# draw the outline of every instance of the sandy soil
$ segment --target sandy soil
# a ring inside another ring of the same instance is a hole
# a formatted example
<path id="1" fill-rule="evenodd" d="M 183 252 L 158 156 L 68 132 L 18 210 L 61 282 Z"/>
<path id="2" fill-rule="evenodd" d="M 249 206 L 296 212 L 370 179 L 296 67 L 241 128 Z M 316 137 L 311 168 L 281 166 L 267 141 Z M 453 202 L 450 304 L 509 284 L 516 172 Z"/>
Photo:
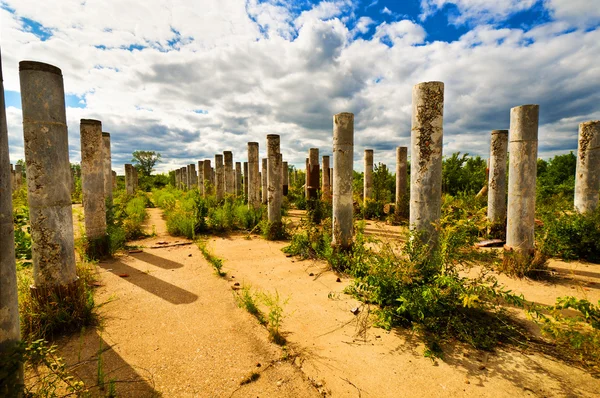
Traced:
<path id="1" fill-rule="evenodd" d="M 104 303 L 100 311 L 104 321 L 101 329 L 91 330 L 62 342 L 68 362 L 84 361 L 78 372 L 91 385 L 96 383 L 98 349 L 102 347 L 106 382 L 112 377 L 122 382 L 116 384 L 121 396 L 141 397 L 162 394 L 167 397 L 310 397 L 323 395 L 338 397 L 428 397 L 441 396 L 464 397 L 591 397 L 600 395 L 600 380 L 582 370 L 539 354 L 524 353 L 511 349 L 486 354 L 458 344 L 450 349 L 444 361 L 432 361 L 422 356 L 423 348 L 416 337 L 401 329 L 390 332 L 368 326 L 369 309 L 341 292 L 351 282 L 326 270 L 323 262 L 303 261 L 288 257 L 281 251 L 285 242 L 268 242 L 259 237 L 242 234 L 208 238 L 208 247 L 223 260 L 227 278 L 218 278 L 194 244 L 152 249 L 158 242 L 185 243 L 183 239 L 168 237 L 159 209 L 150 209 L 149 231 L 155 226 L 158 236 L 134 243 L 145 246 L 142 251 L 99 264 L 102 287 L 97 292 L 97 302 Z M 563 275 L 553 284 L 499 277 L 501 282 L 535 302 L 551 304 L 557 296 L 572 295 L 596 301 L 600 299 L 600 267 L 593 265 L 552 261 L 551 266 Z M 290 349 L 285 351 L 269 341 L 267 330 L 235 303 L 236 282 L 257 292 L 280 293 L 284 310 L 283 331 Z M 402 228 L 368 222 L 366 233 L 398 240 Z M 257 381 L 241 386 L 240 382 L 256 370 L 261 376 Z M 297 221 L 303 213 L 294 211 L 290 216 Z M 361 309 L 357 316 L 350 311 L 356 307 Z M 281 361 L 288 354 L 292 360 Z"/>

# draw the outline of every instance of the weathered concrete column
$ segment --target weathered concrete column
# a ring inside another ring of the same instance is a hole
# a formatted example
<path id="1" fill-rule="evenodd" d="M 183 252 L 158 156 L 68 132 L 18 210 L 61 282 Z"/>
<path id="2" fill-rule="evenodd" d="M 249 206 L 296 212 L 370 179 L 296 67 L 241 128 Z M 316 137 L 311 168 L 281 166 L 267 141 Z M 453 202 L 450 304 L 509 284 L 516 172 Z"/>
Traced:
<path id="1" fill-rule="evenodd" d="M 593 212 L 599 206 L 600 176 L 600 120 L 583 122 L 579 126 L 578 154 L 576 170 L 575 193 L 575 197 L 574 202 L 576 210 L 581 213 Z"/>
<path id="2" fill-rule="evenodd" d="M 243 162 L 243 183 L 244 197 L 247 202 L 248 200 L 248 180 L 249 182 L 248 173 L 248 162 Z"/>
<path id="3" fill-rule="evenodd" d="M 282 193 L 283 191 L 283 196 L 287 196 L 288 195 L 289 187 L 289 173 L 288 162 L 282 162 L 282 177 L 283 181 L 282 182 L 283 186 Z"/>
<path id="4" fill-rule="evenodd" d="M 217 200 L 219 201 L 223 199 L 225 191 L 225 177 L 223 159 L 223 155 L 217 154 L 215 157 L 215 174 L 216 196 Z"/>
<path id="5" fill-rule="evenodd" d="M 10 355 L 20 339 L 20 330 L 18 306 L 18 293 L 16 271 L 15 250 L 11 186 L 11 170 L 9 157 L 8 134 L 4 95 L 2 67 L 0 58 L 0 315 L 0 356 Z M 21 369 L 16 369 L 5 375 L 7 383 L 7 389 L 3 391 L 8 396 L 17 395 L 13 389 L 23 382 Z"/>
<path id="6" fill-rule="evenodd" d="M 69 185 L 70 169 L 63 80 L 61 70 L 51 65 L 29 61 L 19 62 L 25 156 L 27 171 L 28 197 L 32 243 L 33 270 L 35 295 L 41 299 L 56 290 L 69 289 L 77 280 L 75 263 L 73 223 Z"/>
<path id="7" fill-rule="evenodd" d="M 188 179 L 187 166 L 185 166 L 181 168 L 182 178 L 182 189 L 184 190 L 188 190 Z"/>
<path id="8" fill-rule="evenodd" d="M 309 158 L 306 158 L 305 161 L 305 175 L 304 194 L 305 198 L 308 199 L 308 195 L 309 177 L 310 171 Z"/>
<path id="9" fill-rule="evenodd" d="M 268 220 L 272 225 L 272 229 L 280 229 L 281 219 L 281 211 L 282 193 L 281 188 L 282 184 L 280 146 L 280 135 L 270 134 L 267 137 L 267 174 Z"/>
<path id="10" fill-rule="evenodd" d="M 126 191 L 127 195 L 132 195 L 135 193 L 134 176 L 133 174 L 135 169 L 134 168 L 132 164 L 126 164 L 124 165 L 125 173 L 125 179 Z"/>
<path id="11" fill-rule="evenodd" d="M 95 259 L 108 255 L 109 243 L 107 233 L 105 198 L 104 190 L 105 186 L 104 143 L 103 145 L 102 125 L 99 120 L 87 119 L 80 119 L 81 156 L 82 184 L 82 196 L 86 237 L 88 242 L 87 253 L 91 258 Z"/>
<path id="12" fill-rule="evenodd" d="M 203 163 L 203 171 L 204 193 L 204 197 L 208 197 L 214 193 L 214 186 L 212 182 L 212 171 L 211 162 L 209 159 L 205 159 Z"/>
<path id="13" fill-rule="evenodd" d="M 372 198 L 373 184 L 373 149 L 366 149 L 364 152 L 364 179 L 363 186 L 364 184 L 363 193 L 363 201 L 366 203 L 367 200 Z"/>
<path id="14" fill-rule="evenodd" d="M 408 204 L 407 175 L 407 167 L 408 163 L 407 157 L 408 147 L 396 147 L 396 187 L 395 198 L 396 208 L 397 214 L 402 214 L 406 204 Z"/>
<path id="15" fill-rule="evenodd" d="M 104 178 L 104 195 L 109 204 L 112 204 L 113 199 L 112 180 L 112 169 L 111 146 L 111 142 L 110 133 L 104 132 L 102 134 L 103 152 L 104 160 L 103 158 Z"/>
<path id="16" fill-rule="evenodd" d="M 322 199 L 329 201 L 331 199 L 330 172 L 330 156 L 323 156 L 322 159 L 323 166 L 322 179 Z"/>
<path id="17" fill-rule="evenodd" d="M 115 171 L 111 171 L 111 182 L 113 191 L 117 189 L 117 173 Z"/>
<path id="18" fill-rule="evenodd" d="M 490 231 L 491 235 L 496 238 L 502 238 L 505 236 L 506 226 L 507 206 L 506 201 L 506 176 L 508 141 L 509 130 L 494 130 L 491 134 L 491 140 L 489 164 L 488 189 L 488 205 L 487 216 L 488 220 L 491 224 Z"/>
<path id="19" fill-rule="evenodd" d="M 175 172 L 175 188 L 178 189 L 180 188 L 181 178 L 181 171 L 180 169 L 176 169 Z"/>
<path id="20" fill-rule="evenodd" d="M 537 167 L 539 105 L 524 105 L 512 108 L 510 113 L 509 162 L 508 197 L 507 227 L 506 236 L 506 248 L 525 254 L 533 254 L 534 245 L 535 203 Z"/>
<path id="21" fill-rule="evenodd" d="M 203 161 L 198 161 L 197 163 L 198 167 L 197 176 L 197 187 L 200 195 L 204 195 L 204 181 L 203 172 L 204 170 Z"/>
<path id="22" fill-rule="evenodd" d="M 139 181 L 138 176 L 138 172 L 137 168 L 133 167 L 132 169 L 132 173 L 133 179 L 132 177 L 134 190 L 135 191 L 137 190 Z"/>
<path id="23" fill-rule="evenodd" d="M 242 197 L 243 192 L 242 179 L 242 166 L 241 162 L 235 162 L 235 193 L 237 197 Z"/>
<path id="24" fill-rule="evenodd" d="M 22 167 L 20 164 L 16 164 L 15 167 L 15 180 L 17 189 L 18 189 L 22 186 L 23 182 L 23 172 Z"/>
<path id="25" fill-rule="evenodd" d="M 224 151 L 224 189 L 226 194 L 231 195 L 235 194 L 235 178 L 233 164 L 233 155 L 231 151 Z"/>
<path id="26" fill-rule="evenodd" d="M 268 200 L 268 161 L 267 157 L 262 159 L 261 180 L 261 190 L 262 194 L 261 196 L 262 202 L 263 204 L 267 204 Z"/>
<path id="27" fill-rule="evenodd" d="M 412 92 L 411 160 L 410 218 L 410 228 L 420 233 L 424 242 L 437 242 L 437 236 L 434 225 L 439 222 L 441 211 L 442 160 L 443 138 L 444 83 L 440 82 L 425 82 L 414 86 Z"/>
<path id="28" fill-rule="evenodd" d="M 347 249 L 352 245 L 353 237 L 353 201 L 352 196 L 353 166 L 354 122 L 354 115 L 351 113 L 341 113 L 333 116 L 333 147 L 334 183 L 333 187 L 332 246 L 343 250 Z"/>
<path id="29" fill-rule="evenodd" d="M 248 172 L 247 176 L 248 186 L 248 206 L 255 209 L 260 207 L 261 198 L 260 195 L 260 184 L 261 178 L 259 174 L 259 144 L 256 142 L 250 142 L 247 144 L 248 160 Z"/>
<path id="30" fill-rule="evenodd" d="M 330 168 L 329 171 L 330 183 L 330 187 L 333 187 L 333 178 L 334 174 L 333 172 L 333 168 Z"/>
<path id="31" fill-rule="evenodd" d="M 190 164 L 188 167 L 188 173 L 189 189 L 191 190 L 197 188 L 198 183 L 197 179 L 196 168 L 195 164 Z"/>
<path id="32" fill-rule="evenodd" d="M 308 199 L 318 199 L 318 192 L 320 188 L 320 176 L 319 153 L 319 148 L 309 148 L 309 154 L 308 193 Z"/>

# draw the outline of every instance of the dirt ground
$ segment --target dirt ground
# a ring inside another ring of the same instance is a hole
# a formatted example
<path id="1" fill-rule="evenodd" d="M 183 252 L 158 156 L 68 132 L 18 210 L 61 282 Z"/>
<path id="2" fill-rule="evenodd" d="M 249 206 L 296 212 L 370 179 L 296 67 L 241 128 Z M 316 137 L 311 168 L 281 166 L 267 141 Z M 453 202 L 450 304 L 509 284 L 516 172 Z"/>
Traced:
<path id="1" fill-rule="evenodd" d="M 128 254 L 99 264 L 100 286 L 96 295 L 103 321 L 102 326 L 58 342 L 68 363 L 81 363 L 76 372 L 90 385 L 96 385 L 100 350 L 105 382 L 114 379 L 119 395 L 129 397 L 163 396 L 168 397 L 314 397 L 323 395 L 337 397 L 522 397 L 592 397 L 600 395 L 600 380 L 585 371 L 542 355 L 510 349 L 485 354 L 461 345 L 450 348 L 442 362 L 423 358 L 423 346 L 410 332 L 400 329 L 389 332 L 368 326 L 369 308 L 341 292 L 351 281 L 326 270 L 323 262 L 301 261 L 286 256 L 281 250 L 286 242 L 270 242 L 254 235 L 239 234 L 208 238 L 208 247 L 224 261 L 225 278 L 219 278 L 194 244 L 172 245 L 192 242 L 168 236 L 160 209 L 149 209 L 148 231 L 154 226 L 157 236 L 132 243 L 143 247 L 141 252 Z M 595 302 L 600 300 L 600 266 L 574 262 L 567 263 L 553 260 L 550 266 L 562 275 L 554 284 L 526 280 L 518 281 L 500 276 L 499 281 L 532 301 L 551 305 L 558 296 L 572 295 Z M 269 341 L 267 330 L 252 316 L 236 305 L 234 294 L 243 285 L 255 292 L 278 293 L 284 309 L 283 332 L 290 348 L 284 349 Z M 402 228 L 369 222 L 365 232 L 395 240 L 402 235 Z M 239 384 L 255 372 L 260 375 L 255 382 Z M 290 217 L 297 220 L 303 213 L 294 211 Z M 361 311 L 356 315 L 350 310 L 357 307 Z"/>

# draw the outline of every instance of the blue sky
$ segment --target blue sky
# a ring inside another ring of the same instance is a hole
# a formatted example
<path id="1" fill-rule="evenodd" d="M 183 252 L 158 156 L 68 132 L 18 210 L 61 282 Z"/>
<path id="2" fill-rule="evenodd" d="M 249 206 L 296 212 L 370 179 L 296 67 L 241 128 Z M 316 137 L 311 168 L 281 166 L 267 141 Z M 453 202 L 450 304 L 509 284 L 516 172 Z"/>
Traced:
<path id="1" fill-rule="evenodd" d="M 375 148 L 375 160 L 394 165 L 394 146 L 410 144 L 410 88 L 421 81 L 440 80 L 446 83 L 444 154 L 460 151 L 487 157 L 490 130 L 507 128 L 510 107 L 528 103 L 540 103 L 540 156 L 549 157 L 576 149 L 577 123 L 600 118 L 600 9 L 588 0 L 326 0 L 145 0 L 107 0 L 100 3 L 61 0 L 53 5 L 31 0 L 2 0 L 0 10 L 3 57 L 11 162 L 23 157 L 18 74 L 18 61 L 28 59 L 48 62 L 61 68 L 64 74 L 71 159 L 79 162 L 79 118 L 99 118 L 106 131 L 112 132 L 114 168 L 119 171 L 135 149 L 157 150 L 163 154 L 162 171 L 232 150 L 237 160 L 245 160 L 246 142 L 259 141 L 263 153 L 266 133 L 281 133 L 283 155 L 293 164 L 302 165 L 308 148 L 317 146 L 325 156 L 331 152 L 331 115 L 343 111 L 355 112 L 356 134 L 355 167 L 360 170 L 362 150 Z"/>

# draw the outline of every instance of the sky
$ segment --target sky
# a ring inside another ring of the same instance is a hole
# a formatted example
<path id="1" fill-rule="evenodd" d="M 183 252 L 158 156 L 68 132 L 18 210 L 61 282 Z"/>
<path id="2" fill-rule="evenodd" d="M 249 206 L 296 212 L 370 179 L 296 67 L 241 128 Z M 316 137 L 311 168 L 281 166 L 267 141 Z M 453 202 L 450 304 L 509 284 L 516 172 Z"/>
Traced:
<path id="1" fill-rule="evenodd" d="M 247 142 L 258 141 L 262 157 L 266 152 L 266 134 L 280 134 L 283 159 L 303 169 L 309 148 L 318 147 L 322 156 L 332 154 L 332 116 L 339 112 L 355 113 L 355 170 L 362 170 L 363 149 L 375 149 L 374 161 L 395 165 L 395 146 L 410 146 L 412 86 L 424 81 L 442 81 L 445 85 L 444 120 L 444 156 L 459 152 L 488 157 L 491 130 L 508 129 L 510 108 L 525 104 L 540 104 L 539 157 L 547 158 L 577 150 L 578 123 L 600 119 L 600 0 L 101 0 L 0 0 L 0 32 L 11 163 L 24 158 L 18 63 L 23 60 L 46 62 L 61 68 L 64 77 L 71 163 L 80 161 L 79 119 L 101 119 L 104 131 L 111 132 L 113 168 L 121 175 L 134 150 L 155 150 L 163 155 L 157 170 L 163 172 L 231 150 L 235 161 L 246 161 Z"/>

